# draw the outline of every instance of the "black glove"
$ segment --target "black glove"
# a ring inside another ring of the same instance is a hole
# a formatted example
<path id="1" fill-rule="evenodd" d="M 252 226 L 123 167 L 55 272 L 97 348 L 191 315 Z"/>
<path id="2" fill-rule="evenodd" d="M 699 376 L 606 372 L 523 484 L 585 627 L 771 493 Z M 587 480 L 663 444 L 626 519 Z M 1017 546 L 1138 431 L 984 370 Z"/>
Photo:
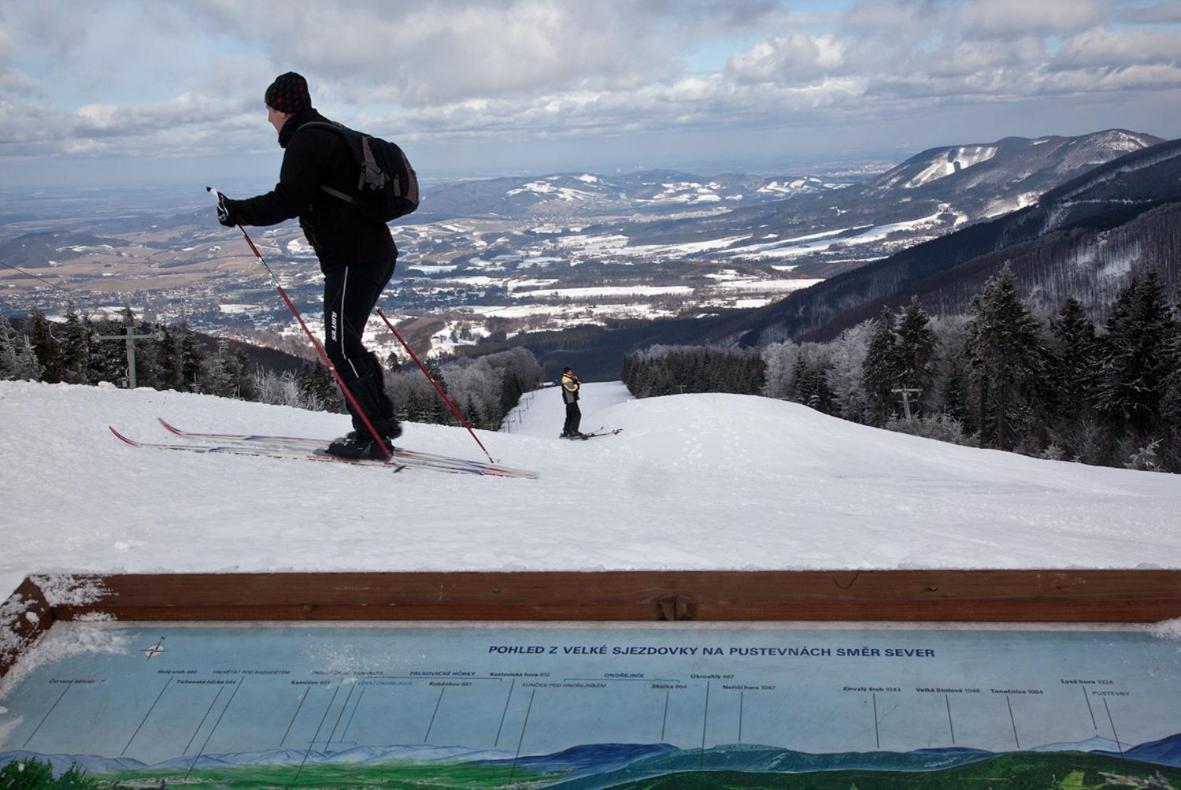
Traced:
<path id="1" fill-rule="evenodd" d="M 218 209 L 218 222 L 224 226 L 233 227 L 238 226 L 237 209 L 238 201 L 233 200 L 219 194 Z"/>

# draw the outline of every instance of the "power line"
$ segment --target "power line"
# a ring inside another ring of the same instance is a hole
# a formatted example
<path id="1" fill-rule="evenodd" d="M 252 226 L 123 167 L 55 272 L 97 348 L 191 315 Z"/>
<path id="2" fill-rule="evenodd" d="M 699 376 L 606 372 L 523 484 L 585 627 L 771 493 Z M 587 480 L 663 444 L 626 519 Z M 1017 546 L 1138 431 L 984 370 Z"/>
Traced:
<path id="1" fill-rule="evenodd" d="M 50 282 L 39 276 L 30 272 L 28 272 L 14 265 L 1 261 L 0 264 L 6 267 L 14 270 L 24 275 L 37 280 L 53 288 L 58 288 L 65 290 L 64 286 Z"/>

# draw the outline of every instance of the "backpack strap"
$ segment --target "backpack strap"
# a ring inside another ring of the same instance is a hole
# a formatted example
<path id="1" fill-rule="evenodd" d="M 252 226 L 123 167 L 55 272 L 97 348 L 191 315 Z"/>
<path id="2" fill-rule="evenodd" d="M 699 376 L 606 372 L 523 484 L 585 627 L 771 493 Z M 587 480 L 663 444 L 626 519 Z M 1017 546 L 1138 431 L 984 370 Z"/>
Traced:
<path id="1" fill-rule="evenodd" d="M 309 128 L 318 128 L 330 130 L 339 134 L 352 150 L 352 144 L 349 138 L 350 134 L 358 135 L 360 134 L 336 122 L 328 121 L 309 121 L 298 128 L 296 132 Z M 319 189 L 332 196 L 351 204 L 356 202 L 353 196 L 339 190 L 321 184 Z M 364 176 L 364 166 L 362 166 L 362 179 Z"/>

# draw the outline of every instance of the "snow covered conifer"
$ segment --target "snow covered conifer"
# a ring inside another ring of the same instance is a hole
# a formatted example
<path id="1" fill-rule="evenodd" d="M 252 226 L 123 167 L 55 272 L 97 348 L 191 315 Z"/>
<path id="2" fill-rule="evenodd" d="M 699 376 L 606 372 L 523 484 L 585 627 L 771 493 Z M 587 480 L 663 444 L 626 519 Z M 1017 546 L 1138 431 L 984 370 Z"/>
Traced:
<path id="1" fill-rule="evenodd" d="M 863 422 L 866 418 L 866 402 L 862 379 L 864 362 L 873 325 L 873 321 L 865 321 L 846 330 L 831 344 L 830 363 L 828 374 L 828 383 L 834 399 L 833 407 L 837 415 L 856 422 Z"/>
<path id="2" fill-rule="evenodd" d="M 762 391 L 765 396 L 772 398 L 785 399 L 789 397 L 796 357 L 799 352 L 799 346 L 791 341 L 779 343 L 774 343 L 763 349 L 762 356 L 765 368 L 765 383 Z"/>
<path id="3" fill-rule="evenodd" d="M 0 315 L 0 380 L 41 380 L 41 368 L 27 336 L 17 331 L 6 317 Z"/>

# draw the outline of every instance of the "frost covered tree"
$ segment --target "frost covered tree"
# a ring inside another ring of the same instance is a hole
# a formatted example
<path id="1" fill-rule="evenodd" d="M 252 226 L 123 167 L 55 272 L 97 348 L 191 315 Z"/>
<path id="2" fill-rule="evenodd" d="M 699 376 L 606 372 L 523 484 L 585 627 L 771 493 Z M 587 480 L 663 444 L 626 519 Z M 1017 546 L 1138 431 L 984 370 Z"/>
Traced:
<path id="1" fill-rule="evenodd" d="M 829 346 L 828 386 L 833 398 L 833 414 L 857 422 L 864 422 L 866 418 L 867 404 L 863 387 L 863 367 L 868 348 L 869 338 L 874 326 L 873 321 L 865 321 L 844 331 Z"/>
<path id="2" fill-rule="evenodd" d="M 0 314 L 0 380 L 12 380 L 16 378 L 15 372 L 17 367 L 17 340 L 18 334 L 6 317 Z"/>
<path id="3" fill-rule="evenodd" d="M 934 378 L 932 397 L 925 399 L 931 411 L 956 421 L 971 432 L 976 426 L 967 424 L 972 411 L 969 407 L 971 374 L 965 351 L 967 339 L 967 319 L 963 316 L 933 318 L 931 326 L 938 340 L 933 364 Z"/>
<path id="4" fill-rule="evenodd" d="M 763 351 L 762 355 L 766 371 L 763 394 L 770 398 L 785 399 L 789 397 L 793 382 L 796 359 L 799 353 L 799 346 L 791 341 L 770 344 Z"/>
<path id="5" fill-rule="evenodd" d="M 7 318 L 0 314 L 0 380 L 40 380 L 42 370 L 28 337 L 15 329 Z"/>

